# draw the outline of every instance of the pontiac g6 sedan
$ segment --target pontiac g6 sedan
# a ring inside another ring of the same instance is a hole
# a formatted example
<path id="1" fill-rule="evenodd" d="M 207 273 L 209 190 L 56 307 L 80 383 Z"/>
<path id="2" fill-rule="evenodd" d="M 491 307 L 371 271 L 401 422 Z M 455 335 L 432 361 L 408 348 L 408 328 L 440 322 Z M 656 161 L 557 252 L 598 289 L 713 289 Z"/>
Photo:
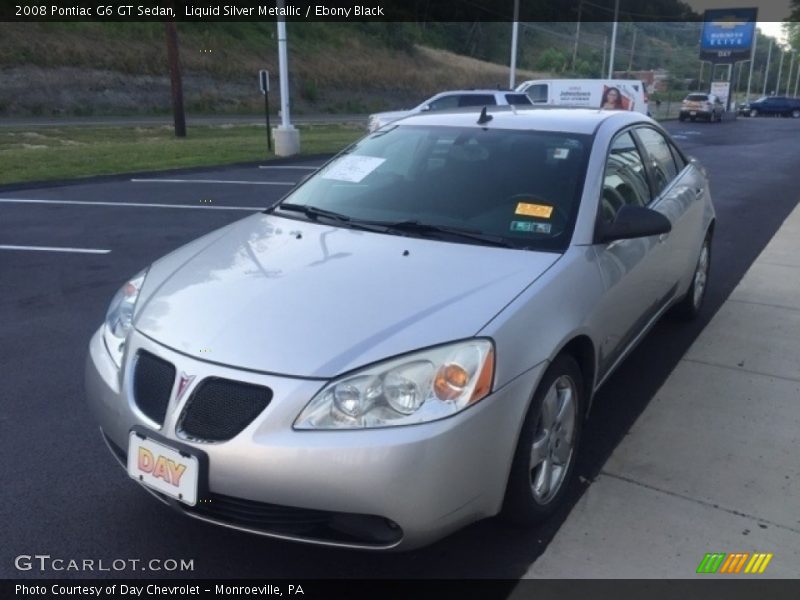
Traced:
<path id="1" fill-rule="evenodd" d="M 562 501 L 573 473 L 582 428 L 595 392 L 665 312 L 695 317 L 704 301 L 715 217 L 704 169 L 683 154 L 661 127 L 640 113 L 575 109 L 504 110 L 500 108 L 419 115 L 380 128 L 338 155 L 272 207 L 205 236 L 160 259 L 127 281 L 112 301 L 104 322 L 91 340 L 86 372 L 87 396 L 108 447 L 134 479 L 157 498 L 195 519 L 278 538 L 366 549 L 407 549 L 430 543 L 471 522 L 497 514 L 522 526 L 545 519 Z"/>

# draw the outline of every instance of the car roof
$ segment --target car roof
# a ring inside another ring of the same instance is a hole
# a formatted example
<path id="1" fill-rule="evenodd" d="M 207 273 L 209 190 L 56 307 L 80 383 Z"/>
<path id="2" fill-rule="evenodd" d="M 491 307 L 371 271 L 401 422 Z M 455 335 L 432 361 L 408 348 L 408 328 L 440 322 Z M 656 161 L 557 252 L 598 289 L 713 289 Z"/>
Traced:
<path id="1" fill-rule="evenodd" d="M 501 106 L 487 107 L 487 113 L 493 116 L 492 120 L 482 126 L 495 129 L 533 130 L 557 132 L 571 132 L 592 135 L 603 122 L 613 119 L 620 127 L 635 123 L 648 123 L 653 122 L 640 113 L 632 111 L 607 110 L 580 108 L 546 107 L 516 108 Z M 477 125 L 477 120 L 483 107 L 470 107 L 466 108 L 417 114 L 398 120 L 396 124 L 438 126 L 468 127 Z"/>

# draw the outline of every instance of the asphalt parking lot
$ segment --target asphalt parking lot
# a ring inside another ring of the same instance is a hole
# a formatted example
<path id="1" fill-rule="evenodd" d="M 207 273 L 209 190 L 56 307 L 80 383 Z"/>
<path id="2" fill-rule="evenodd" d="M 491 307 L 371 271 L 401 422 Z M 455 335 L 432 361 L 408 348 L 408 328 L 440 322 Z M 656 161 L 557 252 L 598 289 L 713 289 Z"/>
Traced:
<path id="1" fill-rule="evenodd" d="M 707 167 L 718 218 L 707 302 L 702 317 L 688 326 L 665 320 L 658 325 L 601 390 L 584 433 L 578 478 L 566 508 L 539 529 L 523 531 L 487 519 L 430 547 L 405 554 L 375 554 L 291 544 L 238 533 L 187 519 L 160 504 L 130 482 L 106 449 L 82 397 L 83 367 L 89 338 L 102 321 L 109 299 L 126 278 L 179 245 L 275 202 L 322 159 L 297 160 L 289 163 L 102 179 L 78 183 L 0 190 L 0 370 L 6 377 L 0 401 L 0 454 L 4 463 L 0 520 L 4 524 L 0 577 L 42 576 L 36 572 L 18 572 L 14 567 L 14 556 L 39 553 L 69 559 L 167 558 L 195 560 L 193 573 L 119 571 L 101 574 L 124 576 L 268 577 L 519 578 L 537 559 L 608 457 L 691 344 L 800 198 L 796 183 L 800 159 L 797 143 L 800 121 L 788 119 L 741 119 L 718 124 L 672 122 L 666 125 L 679 144 Z M 57 573 L 68 577 L 93 574 Z"/>

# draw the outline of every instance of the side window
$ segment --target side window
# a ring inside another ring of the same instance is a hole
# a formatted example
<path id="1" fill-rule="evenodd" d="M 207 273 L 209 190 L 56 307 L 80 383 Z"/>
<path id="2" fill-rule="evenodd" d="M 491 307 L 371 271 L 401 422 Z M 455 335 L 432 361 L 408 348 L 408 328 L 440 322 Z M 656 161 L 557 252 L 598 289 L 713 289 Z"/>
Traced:
<path id="1" fill-rule="evenodd" d="M 682 156 L 680 152 L 676 149 L 677 148 L 670 143 L 670 149 L 672 153 L 678 172 L 679 173 L 685 168 L 688 163 Z"/>
<path id="2" fill-rule="evenodd" d="M 642 143 L 649 167 L 653 176 L 655 187 L 654 191 L 655 195 L 659 195 L 669 184 L 676 176 L 678 171 L 667 141 L 662 134 L 652 128 L 642 127 L 636 130 L 637 135 Z"/>
<path id="3" fill-rule="evenodd" d="M 467 94 L 460 96 L 458 104 L 459 107 L 484 106 L 497 105 L 494 95 L 486 94 Z"/>
<path id="4" fill-rule="evenodd" d="M 459 95 L 448 95 L 440 97 L 433 101 L 429 103 L 430 110 L 434 111 L 439 110 L 444 110 L 452 108 L 456 108 L 459 104 Z"/>
<path id="5" fill-rule="evenodd" d="M 533 103 L 547 103 L 548 99 L 548 84 L 536 84 L 529 87 L 526 91 L 527 94 Z"/>
<path id="6" fill-rule="evenodd" d="M 624 133 L 616 138 L 612 144 L 606 163 L 600 209 L 600 217 L 607 222 L 612 222 L 620 208 L 625 205 L 646 206 L 650 201 L 650 192 L 645 169 L 645 165 L 630 133 Z"/>

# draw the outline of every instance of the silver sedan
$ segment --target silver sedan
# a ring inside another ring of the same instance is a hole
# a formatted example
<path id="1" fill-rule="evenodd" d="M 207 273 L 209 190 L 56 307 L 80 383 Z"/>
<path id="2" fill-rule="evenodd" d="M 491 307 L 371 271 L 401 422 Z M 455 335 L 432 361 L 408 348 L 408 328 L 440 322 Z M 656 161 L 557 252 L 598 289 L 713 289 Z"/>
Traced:
<path id="1" fill-rule="evenodd" d="M 564 498 L 594 393 L 665 312 L 692 318 L 701 308 L 706 288 L 715 218 L 704 169 L 686 156 L 657 123 L 637 113 L 575 109 L 473 110 L 414 116 L 378 129 L 338 155 L 272 207 L 205 236 L 160 259 L 126 282 L 112 301 L 105 320 L 90 342 L 85 391 L 106 443 L 130 475 L 158 499 L 196 519 L 271 537 L 367 549 L 408 549 L 430 543 L 471 522 L 497 514 L 523 526 L 546 519 Z"/>

